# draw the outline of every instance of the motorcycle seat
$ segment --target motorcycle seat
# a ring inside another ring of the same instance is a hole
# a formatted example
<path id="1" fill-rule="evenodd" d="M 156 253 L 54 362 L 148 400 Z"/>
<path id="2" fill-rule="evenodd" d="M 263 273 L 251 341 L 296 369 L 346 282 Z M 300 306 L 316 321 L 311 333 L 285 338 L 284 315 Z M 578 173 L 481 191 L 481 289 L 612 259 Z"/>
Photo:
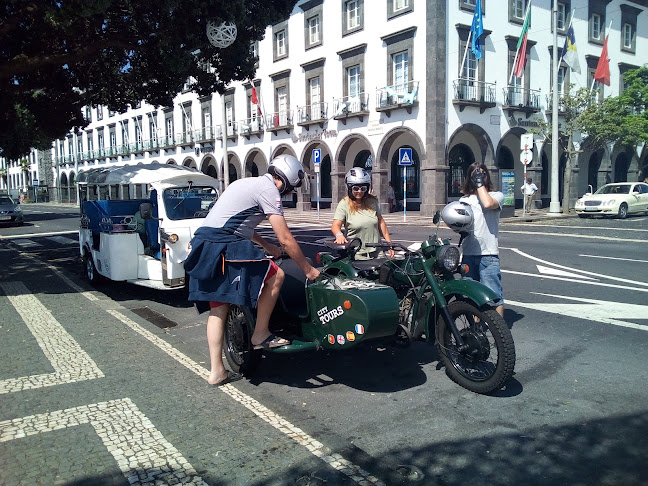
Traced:
<path id="1" fill-rule="evenodd" d="M 372 271 L 377 269 L 387 261 L 387 258 L 373 258 L 375 259 L 363 260 L 355 260 L 351 262 L 353 267 L 357 270 L 363 272 L 367 272 Z"/>

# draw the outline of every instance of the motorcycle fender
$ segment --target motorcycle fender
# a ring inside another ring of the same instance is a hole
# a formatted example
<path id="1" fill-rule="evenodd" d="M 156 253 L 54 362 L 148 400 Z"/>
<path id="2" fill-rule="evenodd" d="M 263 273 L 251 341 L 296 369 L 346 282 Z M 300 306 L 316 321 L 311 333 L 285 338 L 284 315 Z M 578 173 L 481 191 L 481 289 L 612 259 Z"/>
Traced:
<path id="1" fill-rule="evenodd" d="M 443 294 L 447 299 L 451 296 L 460 296 L 467 300 L 471 301 L 479 308 L 485 305 L 493 306 L 497 305 L 499 298 L 496 293 L 482 283 L 469 279 L 459 279 L 444 281 L 439 283 Z"/>

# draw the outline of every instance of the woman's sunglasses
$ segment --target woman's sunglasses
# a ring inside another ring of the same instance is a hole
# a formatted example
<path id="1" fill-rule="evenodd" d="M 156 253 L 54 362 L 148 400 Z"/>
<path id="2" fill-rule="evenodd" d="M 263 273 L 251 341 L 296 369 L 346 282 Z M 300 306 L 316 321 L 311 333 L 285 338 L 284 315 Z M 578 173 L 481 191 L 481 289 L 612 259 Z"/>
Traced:
<path id="1" fill-rule="evenodd" d="M 367 192 L 368 188 L 367 186 L 363 186 L 354 185 L 351 189 L 356 192 Z"/>

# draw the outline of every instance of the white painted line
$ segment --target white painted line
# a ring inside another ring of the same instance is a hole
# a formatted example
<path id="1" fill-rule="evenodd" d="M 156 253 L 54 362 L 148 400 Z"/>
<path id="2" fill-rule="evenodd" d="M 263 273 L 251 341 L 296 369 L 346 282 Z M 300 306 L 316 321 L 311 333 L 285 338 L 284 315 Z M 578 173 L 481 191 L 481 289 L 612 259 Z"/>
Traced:
<path id="1" fill-rule="evenodd" d="M 32 294 L 22 282 L 0 282 L 0 287 L 6 295 L 9 301 L 20 315 L 54 369 L 53 373 L 36 375 L 7 379 L 0 381 L 0 394 L 10 393 L 19 391 L 82 381 L 104 377 L 102 372 L 91 358 L 67 332 L 44 305 Z M 16 353 L 20 353 L 20 349 L 16 349 Z"/>
<path id="2" fill-rule="evenodd" d="M 331 454 L 324 445 L 276 413 L 269 409 L 253 398 L 240 391 L 231 384 L 228 384 L 217 388 L 221 391 L 240 403 L 270 425 L 286 435 L 300 445 L 304 446 L 314 455 L 319 458 L 338 471 L 346 475 L 351 479 L 361 484 L 367 484 L 379 486 L 384 486 L 383 482 L 336 453 Z M 208 370 L 175 348 L 167 342 L 144 328 L 117 310 L 107 310 L 107 312 L 158 347 L 179 363 L 206 380 L 209 374 Z"/>
<path id="3" fill-rule="evenodd" d="M 648 263 L 648 260 L 629 259 L 627 258 L 610 257 L 606 256 L 592 255 L 581 254 L 577 256 L 591 258 L 608 259 L 613 260 L 626 261 L 644 263 Z"/>
<path id="4" fill-rule="evenodd" d="M 0 239 L 7 240 L 13 240 L 23 238 L 35 237 L 50 236 L 56 235 L 75 234 L 79 234 L 78 230 L 68 231 L 51 232 L 35 233 L 16 235 L 4 236 L 0 235 Z"/>
<path id="5" fill-rule="evenodd" d="M 554 236 L 559 237 L 566 237 L 584 239 L 604 240 L 609 241 L 621 242 L 644 243 L 644 244 L 648 243 L 648 240 L 644 239 L 630 239 L 614 237 L 596 236 L 583 235 L 575 234 L 543 232 L 527 231 L 521 231 L 501 230 L 500 228 L 499 233 L 513 233 L 518 235 L 522 234 L 533 235 Z"/>
<path id="6" fill-rule="evenodd" d="M 90 424 L 111 454 L 130 485 L 185 484 L 207 486 L 191 464 L 183 456 L 154 426 L 130 399 L 124 398 L 19 418 L 0 422 L 0 443 L 51 431 L 70 428 L 79 425 Z"/>
<path id="7" fill-rule="evenodd" d="M 574 278 L 561 277 L 555 276 L 536 274 L 502 269 L 501 272 L 509 274 L 525 276 L 537 278 L 550 279 L 570 282 L 574 282 L 585 285 L 590 285 L 613 288 L 624 289 L 639 292 L 648 292 L 648 288 L 640 288 L 622 285 L 613 284 L 609 284 L 601 282 L 595 282 Z"/>
<path id="8" fill-rule="evenodd" d="M 625 321 L 621 319 L 648 319 L 648 306 L 590 299 L 539 293 L 534 293 L 545 297 L 581 302 L 581 304 L 548 302 L 542 303 L 525 303 L 506 300 L 507 305 L 517 306 L 567 316 L 645 331 L 648 331 L 648 325 L 637 324 L 632 322 Z"/>
<path id="9" fill-rule="evenodd" d="M 600 230 L 628 231 L 630 231 L 634 233 L 639 232 L 648 232 L 648 229 L 624 228 L 603 227 L 581 226 L 573 226 L 571 225 L 567 226 L 555 225 L 554 228 L 564 228 L 577 229 Z M 524 227 L 542 227 L 546 228 L 547 224 L 521 223 Z M 627 219 L 626 222 L 630 222 Z"/>
<path id="10" fill-rule="evenodd" d="M 573 278 L 579 278 L 589 280 L 596 280 L 596 279 L 582 275 L 574 274 L 573 272 L 569 272 L 550 267 L 545 266 L 541 265 L 536 265 L 539 273 L 545 275 L 552 275 Z"/>
<path id="11" fill-rule="evenodd" d="M 44 246 L 41 244 L 28 239 L 14 239 L 12 243 L 22 248 L 40 248 Z"/>
<path id="12" fill-rule="evenodd" d="M 47 239 L 63 245 L 78 245 L 79 243 L 78 241 L 74 239 L 61 236 L 52 236 Z"/>
<path id="13" fill-rule="evenodd" d="M 512 251 L 518 254 L 534 261 L 540 262 L 540 263 L 573 272 L 579 274 L 587 275 L 592 276 L 598 278 L 607 279 L 627 283 L 635 285 L 644 286 L 648 287 L 648 282 L 636 281 L 631 280 L 617 277 L 609 276 L 592 272 L 576 269 L 546 261 L 536 257 L 530 255 L 515 248 L 511 248 L 511 252 Z"/>

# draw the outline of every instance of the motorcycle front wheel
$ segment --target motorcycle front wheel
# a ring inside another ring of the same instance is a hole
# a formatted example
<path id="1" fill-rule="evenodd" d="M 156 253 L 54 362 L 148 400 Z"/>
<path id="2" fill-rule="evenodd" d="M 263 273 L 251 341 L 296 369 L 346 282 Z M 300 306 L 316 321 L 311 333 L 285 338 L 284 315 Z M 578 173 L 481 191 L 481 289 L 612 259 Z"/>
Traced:
<path id="1" fill-rule="evenodd" d="M 459 385 L 475 393 L 486 394 L 500 389 L 513 373 L 516 359 L 514 342 L 510 331 L 503 318 L 493 308 L 482 312 L 469 302 L 455 301 L 449 304 L 448 310 L 465 344 L 465 349 L 460 350 L 452 333 L 441 314 L 438 318 L 436 325 L 437 345 L 448 376 Z"/>
<path id="2" fill-rule="evenodd" d="M 262 354 L 262 350 L 254 350 L 251 341 L 251 337 L 254 331 L 254 318 L 251 311 L 237 305 L 231 304 L 225 325 L 224 347 L 223 346 L 226 359 L 233 371 L 242 373 L 247 376 L 254 372 L 258 366 L 260 362 Z"/>

